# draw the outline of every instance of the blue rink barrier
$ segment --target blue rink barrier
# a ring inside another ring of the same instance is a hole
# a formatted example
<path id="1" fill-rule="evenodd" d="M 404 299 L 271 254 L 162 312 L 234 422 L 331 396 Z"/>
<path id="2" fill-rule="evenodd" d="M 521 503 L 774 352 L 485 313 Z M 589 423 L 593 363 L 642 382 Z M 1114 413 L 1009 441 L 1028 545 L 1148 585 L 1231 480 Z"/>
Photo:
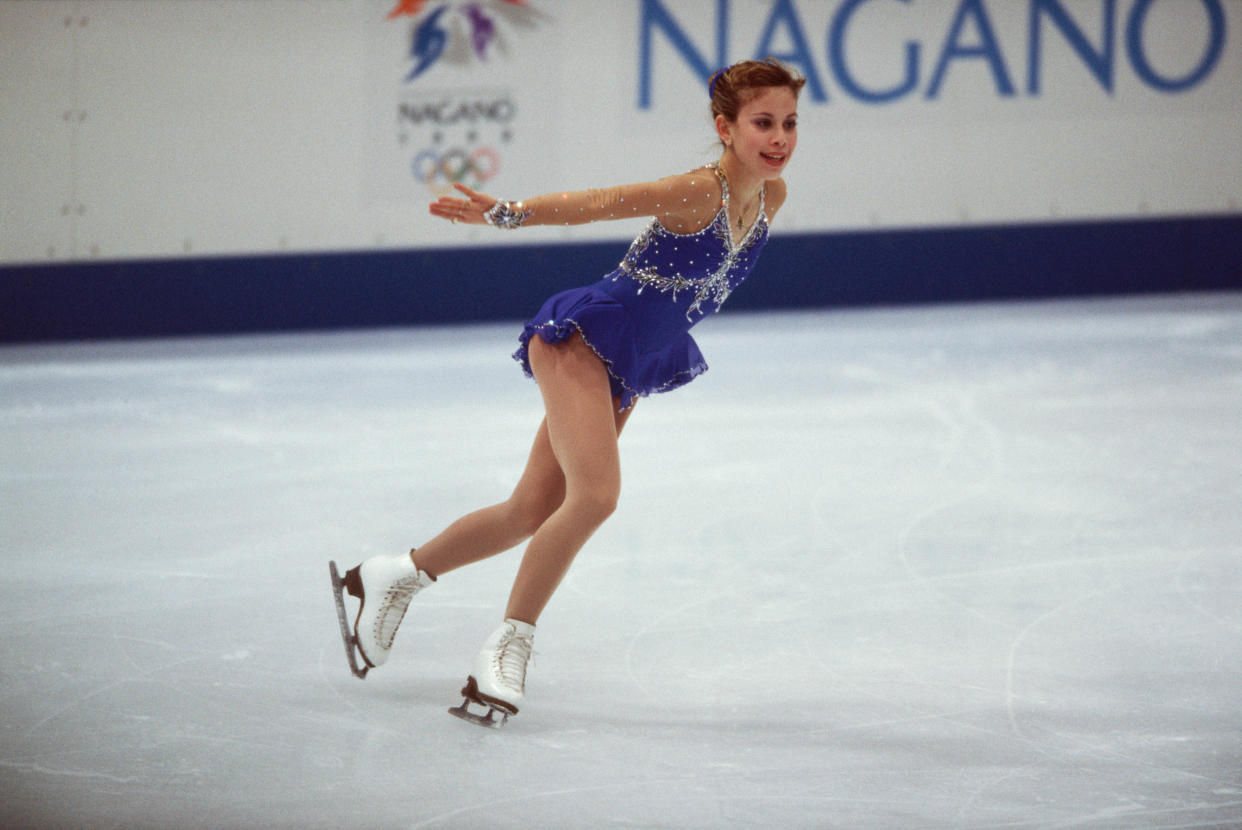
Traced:
<path id="1" fill-rule="evenodd" d="M 623 241 L 397 251 L 282 254 L 9 266 L 0 267 L 0 343 L 128 338 L 519 320 L 534 312 L 549 293 L 596 279 L 614 268 L 626 250 Z M 749 281 L 731 296 L 726 310 L 789 309 L 1242 289 L 1242 215 L 1227 216 L 806 234 L 774 234 Z"/>

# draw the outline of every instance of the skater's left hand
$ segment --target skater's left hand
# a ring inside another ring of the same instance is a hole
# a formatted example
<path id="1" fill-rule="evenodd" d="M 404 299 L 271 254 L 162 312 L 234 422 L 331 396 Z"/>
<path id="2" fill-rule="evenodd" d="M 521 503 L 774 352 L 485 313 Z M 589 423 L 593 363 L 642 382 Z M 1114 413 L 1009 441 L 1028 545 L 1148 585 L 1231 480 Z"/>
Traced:
<path id="1" fill-rule="evenodd" d="M 435 216 L 449 220 L 454 223 L 475 224 L 486 224 L 484 213 L 497 203 L 498 199 L 473 190 L 457 182 L 453 187 L 468 197 L 464 199 L 450 196 L 442 196 L 436 201 L 430 204 L 430 213 Z"/>

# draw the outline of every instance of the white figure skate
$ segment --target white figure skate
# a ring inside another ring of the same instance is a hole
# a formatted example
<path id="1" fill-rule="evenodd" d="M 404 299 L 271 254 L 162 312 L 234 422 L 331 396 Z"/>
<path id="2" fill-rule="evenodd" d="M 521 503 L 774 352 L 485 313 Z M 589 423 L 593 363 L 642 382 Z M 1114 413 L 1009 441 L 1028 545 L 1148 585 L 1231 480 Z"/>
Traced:
<path id="1" fill-rule="evenodd" d="M 527 666 L 532 654 L 535 626 L 508 618 L 488 639 L 475 658 L 474 669 L 462 691 L 464 701 L 448 711 L 455 716 L 479 725 L 497 728 L 504 725 L 510 716 L 518 713 L 518 705 L 524 697 L 524 686 Z M 486 710 L 479 713 L 470 710 L 471 703 Z M 499 713 L 500 721 L 494 718 Z"/>
<path id="2" fill-rule="evenodd" d="M 435 581 L 432 577 L 416 567 L 409 555 L 372 557 L 340 576 L 334 561 L 330 563 L 330 573 L 342 638 L 352 673 L 361 679 L 366 677 L 367 670 L 384 664 L 387 660 L 398 628 L 414 595 Z M 352 632 L 347 621 L 343 590 L 360 601 Z M 358 657 L 365 665 L 359 666 Z"/>

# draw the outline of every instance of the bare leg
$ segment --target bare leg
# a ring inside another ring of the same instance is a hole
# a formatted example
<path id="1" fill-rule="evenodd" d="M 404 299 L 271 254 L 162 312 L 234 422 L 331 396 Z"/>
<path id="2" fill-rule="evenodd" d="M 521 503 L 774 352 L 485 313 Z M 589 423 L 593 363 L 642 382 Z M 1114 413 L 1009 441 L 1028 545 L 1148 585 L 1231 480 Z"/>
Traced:
<path id="1" fill-rule="evenodd" d="M 473 512 L 457 520 L 441 533 L 412 552 L 412 557 L 422 571 L 437 577 L 445 573 L 506 551 L 529 539 L 563 502 L 565 497 L 565 479 L 549 438 L 547 418 L 538 429 L 523 473 L 511 496 L 505 501 Z M 615 400 L 612 407 L 615 435 L 619 434 L 632 409 L 617 414 Z"/>
<path id="2" fill-rule="evenodd" d="M 528 545 L 511 592 L 506 617 L 534 625 L 581 547 L 613 512 L 620 494 L 621 476 L 617 436 L 627 413 L 617 414 L 604 364 L 577 334 L 564 343 L 553 346 L 533 337 L 530 346 L 530 362 L 545 403 L 547 436 L 551 451 L 562 473 L 564 498 L 554 512 L 539 526 Z"/>
<path id="3" fill-rule="evenodd" d="M 442 532 L 412 553 L 418 567 L 436 577 L 450 571 L 508 550 L 529 539 L 542 523 L 562 503 L 564 492 L 564 478 L 550 448 L 546 419 L 538 430 L 523 474 L 508 500 L 473 512 L 457 520 Z"/>

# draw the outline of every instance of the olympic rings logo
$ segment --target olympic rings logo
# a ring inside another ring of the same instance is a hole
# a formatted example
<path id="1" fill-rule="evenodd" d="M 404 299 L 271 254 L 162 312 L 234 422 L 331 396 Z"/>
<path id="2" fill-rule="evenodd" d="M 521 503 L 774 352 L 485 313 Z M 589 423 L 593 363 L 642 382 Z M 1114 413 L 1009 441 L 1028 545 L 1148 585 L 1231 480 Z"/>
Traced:
<path id="1" fill-rule="evenodd" d="M 414 178 L 430 188 L 464 182 L 469 178 L 476 187 L 498 175 L 500 164 L 499 154 L 491 147 L 481 146 L 470 152 L 462 148 L 455 148 L 441 152 L 431 149 L 424 149 L 412 158 L 411 167 Z"/>

